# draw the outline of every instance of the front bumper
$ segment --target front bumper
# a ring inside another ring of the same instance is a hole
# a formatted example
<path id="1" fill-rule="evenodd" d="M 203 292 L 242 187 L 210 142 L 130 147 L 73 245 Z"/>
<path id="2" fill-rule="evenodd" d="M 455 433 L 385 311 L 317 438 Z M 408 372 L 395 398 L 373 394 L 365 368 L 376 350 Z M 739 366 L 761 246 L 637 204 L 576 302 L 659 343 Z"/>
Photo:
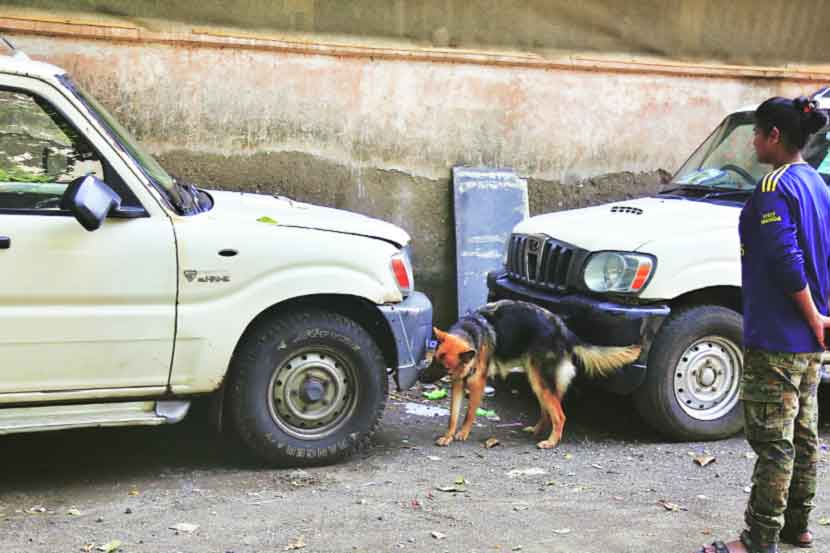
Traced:
<path id="1" fill-rule="evenodd" d="M 387 321 L 395 339 L 398 361 L 395 376 L 399 390 L 404 390 L 409 388 L 415 383 L 418 373 L 425 365 L 428 343 L 432 335 L 433 311 L 432 305 L 427 296 L 419 292 L 414 292 L 401 303 L 395 304 L 383 305 L 379 307 Z"/>
<path id="2" fill-rule="evenodd" d="M 563 318 L 570 329 L 582 339 L 593 344 L 605 346 L 625 346 L 635 344 L 642 345 L 643 352 L 638 362 L 616 373 L 611 377 L 602 381 L 602 386 L 618 393 L 629 394 L 642 383 L 645 377 L 648 350 L 661 324 L 670 313 L 670 307 L 664 304 L 648 305 L 626 305 L 603 299 L 599 299 L 580 293 L 557 294 L 533 288 L 510 281 L 503 271 L 488 274 L 489 301 L 505 299 L 528 301 L 546 308 Z"/>

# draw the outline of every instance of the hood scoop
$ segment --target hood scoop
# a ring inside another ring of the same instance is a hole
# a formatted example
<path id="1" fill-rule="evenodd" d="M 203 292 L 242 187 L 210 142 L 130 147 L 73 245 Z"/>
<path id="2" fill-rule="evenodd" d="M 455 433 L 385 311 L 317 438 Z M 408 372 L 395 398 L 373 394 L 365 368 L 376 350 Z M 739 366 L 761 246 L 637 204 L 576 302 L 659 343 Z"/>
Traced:
<path id="1" fill-rule="evenodd" d="M 643 215 L 643 209 L 637 207 L 627 206 L 611 206 L 611 212 L 614 213 L 626 214 L 635 215 Z"/>

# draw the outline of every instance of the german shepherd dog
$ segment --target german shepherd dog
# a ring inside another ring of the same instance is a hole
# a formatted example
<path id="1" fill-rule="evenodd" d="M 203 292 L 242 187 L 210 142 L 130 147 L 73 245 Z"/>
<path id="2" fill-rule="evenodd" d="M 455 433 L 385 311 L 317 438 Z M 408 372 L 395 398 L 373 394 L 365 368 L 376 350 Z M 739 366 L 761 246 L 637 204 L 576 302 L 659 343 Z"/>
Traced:
<path id="1" fill-rule="evenodd" d="M 523 369 L 540 404 L 541 414 L 536 426 L 523 429 L 540 439 L 550 429 L 548 437 L 536 444 L 541 449 L 554 448 L 561 439 L 566 418 L 561 403 L 574 377 L 579 373 L 591 378 L 608 376 L 618 369 L 635 362 L 640 354 L 640 346 L 618 347 L 601 347 L 588 345 L 575 336 L 558 316 L 534 304 L 518 301 L 505 300 L 488 304 L 463 317 L 446 332 L 434 328 L 439 343 L 434 359 L 445 368 L 452 380 L 451 413 L 448 431 L 435 442 L 440 446 L 447 446 L 454 440 L 464 441 L 469 437 L 489 374 L 505 378 L 516 367 Z M 468 411 L 460 431 L 456 432 L 465 386 L 469 393 Z"/>

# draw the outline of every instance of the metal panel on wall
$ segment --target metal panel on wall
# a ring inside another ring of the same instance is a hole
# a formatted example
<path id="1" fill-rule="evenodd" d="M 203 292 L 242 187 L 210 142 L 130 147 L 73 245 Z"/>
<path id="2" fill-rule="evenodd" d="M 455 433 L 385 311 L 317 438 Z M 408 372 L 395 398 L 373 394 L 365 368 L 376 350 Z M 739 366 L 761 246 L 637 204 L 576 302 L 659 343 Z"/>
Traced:
<path id="1" fill-rule="evenodd" d="M 529 210 L 527 182 L 509 169 L 454 167 L 453 171 L 458 307 L 459 317 L 487 302 L 486 273 L 502 267 L 508 239 L 515 225 L 528 217 Z"/>

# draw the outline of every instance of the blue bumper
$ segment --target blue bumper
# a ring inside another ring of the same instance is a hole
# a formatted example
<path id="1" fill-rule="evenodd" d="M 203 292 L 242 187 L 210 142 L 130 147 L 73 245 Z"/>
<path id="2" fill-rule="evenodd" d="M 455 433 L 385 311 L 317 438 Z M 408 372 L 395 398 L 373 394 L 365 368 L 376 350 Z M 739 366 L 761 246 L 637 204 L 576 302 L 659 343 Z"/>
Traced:
<path id="1" fill-rule="evenodd" d="M 409 389 L 416 381 L 418 373 L 425 365 L 428 342 L 432 335 L 433 311 L 431 302 L 423 293 L 414 292 L 401 303 L 380 306 L 380 310 L 387 320 L 390 328 L 395 338 L 398 361 L 395 376 L 399 390 Z"/>
<path id="2" fill-rule="evenodd" d="M 643 382 L 646 372 L 646 361 L 651 344 L 661 324 L 670 313 L 668 305 L 627 305 L 578 293 L 559 294 L 533 288 L 510 281 L 502 271 L 488 274 L 489 301 L 509 299 L 532 302 L 548 309 L 563 318 L 571 330 L 584 340 L 597 345 L 611 346 L 642 345 L 643 353 L 638 362 L 616 373 L 611 377 L 602 381 L 601 385 L 609 390 L 623 394 L 631 393 Z"/>

